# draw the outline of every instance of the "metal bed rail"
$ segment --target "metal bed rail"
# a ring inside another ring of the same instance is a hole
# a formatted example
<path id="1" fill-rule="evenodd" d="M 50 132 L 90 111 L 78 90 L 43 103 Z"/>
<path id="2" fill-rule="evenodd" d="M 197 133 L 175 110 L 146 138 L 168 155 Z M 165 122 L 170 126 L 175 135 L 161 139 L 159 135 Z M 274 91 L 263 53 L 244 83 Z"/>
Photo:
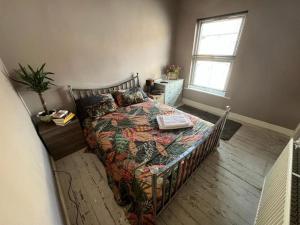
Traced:
<path id="1" fill-rule="evenodd" d="M 153 210 L 154 218 L 160 214 L 166 207 L 171 201 L 188 179 L 199 166 L 204 159 L 215 149 L 219 146 L 219 140 L 227 118 L 230 110 L 228 105 L 225 112 L 221 118 L 217 122 L 213 127 L 209 135 L 202 140 L 191 147 L 181 155 L 175 160 L 168 164 L 164 170 L 152 175 L 152 198 Z M 162 179 L 162 187 L 158 189 L 158 179 Z"/>

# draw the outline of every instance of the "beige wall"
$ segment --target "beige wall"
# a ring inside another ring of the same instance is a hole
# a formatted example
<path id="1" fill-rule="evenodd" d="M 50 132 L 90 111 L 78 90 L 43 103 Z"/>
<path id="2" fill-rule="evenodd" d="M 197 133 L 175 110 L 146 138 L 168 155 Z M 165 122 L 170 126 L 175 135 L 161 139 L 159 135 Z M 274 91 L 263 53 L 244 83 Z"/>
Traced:
<path id="1" fill-rule="evenodd" d="M 58 225 L 63 224 L 61 217 L 52 174 L 50 168 L 48 155 L 38 136 L 37 135 L 30 118 L 22 103 L 9 82 L 2 72 L 2 65 L 0 61 L 0 100 L 1 104 L 0 115 L 0 151 L 1 155 L 0 160 L 0 175 L 1 179 L 0 192 L 0 224 L 7 225 Z"/>
<path id="2" fill-rule="evenodd" d="M 230 105 L 233 111 L 239 114 L 268 122 L 292 129 L 294 129 L 300 120 L 300 65 L 299 61 L 300 57 L 300 18 L 299 14 L 300 4 L 300 0 L 185 0 L 181 0 L 177 22 L 177 27 L 175 51 L 175 62 L 184 67 L 183 75 L 187 81 L 189 74 L 194 34 L 196 19 L 242 11 L 249 10 L 245 27 L 229 84 L 230 99 L 226 99 L 190 90 L 184 90 L 184 97 L 196 101 L 209 105 L 222 108 L 226 105 Z"/>
<path id="3" fill-rule="evenodd" d="M 24 1 L 14 0 L 0 0 L 0 54 L 9 71 L 17 67 L 17 63 L 37 65 L 46 62 L 48 70 L 56 73 L 55 78 L 56 82 L 60 87 L 69 84 L 78 87 L 97 87 L 106 86 L 129 77 L 131 72 L 139 72 L 142 76 L 142 84 L 146 78 L 160 77 L 161 70 L 169 61 L 171 52 L 172 32 L 175 0 L 89 0 L 85 1 L 77 0 L 50 0 L 28 0 Z M 66 104 L 67 96 L 61 87 L 46 92 L 46 101 L 51 108 Z M 22 95 L 31 111 L 35 113 L 42 108 L 36 95 L 26 91 L 22 91 Z"/>
<path id="4" fill-rule="evenodd" d="M 45 98 L 50 108 L 57 108 L 61 106 L 71 108 L 70 100 L 63 87 L 68 84 L 78 87 L 93 87 L 106 86 L 128 77 L 131 72 L 140 72 L 142 76 L 142 82 L 149 77 L 158 77 L 163 66 L 170 62 L 170 58 L 184 67 L 183 76 L 187 80 L 189 75 L 195 23 L 196 19 L 206 17 L 247 10 L 249 11 L 245 28 L 229 85 L 230 99 L 226 99 L 189 90 L 184 90 L 184 97 L 209 105 L 221 108 L 229 104 L 234 112 L 257 119 L 289 128 L 294 129 L 299 121 L 300 101 L 300 65 L 298 61 L 300 57 L 299 44 L 300 38 L 298 10 L 300 6 L 299 0 L 181 0 L 176 14 L 177 0 L 88 0 L 83 2 L 79 0 L 63 1 L 29 0 L 25 1 L 11 0 L 0 0 L 0 53 L 10 72 L 17 67 L 18 62 L 36 65 L 47 62 L 49 70 L 56 73 L 55 78 L 58 86 L 47 92 Z M 38 98 L 35 94 L 24 90 L 20 90 L 30 110 L 34 113 L 42 109 Z M 174 47 L 171 48 L 174 37 L 175 41 Z"/>

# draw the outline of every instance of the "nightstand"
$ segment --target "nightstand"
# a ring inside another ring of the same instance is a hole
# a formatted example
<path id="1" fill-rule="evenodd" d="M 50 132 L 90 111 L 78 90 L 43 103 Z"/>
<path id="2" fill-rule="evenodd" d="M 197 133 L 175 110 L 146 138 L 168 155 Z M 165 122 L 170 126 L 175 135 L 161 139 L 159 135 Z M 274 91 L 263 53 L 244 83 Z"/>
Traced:
<path id="1" fill-rule="evenodd" d="M 159 79 L 154 81 L 154 89 L 162 90 L 164 93 L 165 94 L 164 99 L 164 103 L 171 106 L 178 106 L 181 102 L 183 87 L 184 80 L 183 79 L 171 80 L 165 80 Z"/>
<path id="2" fill-rule="evenodd" d="M 65 126 L 58 126 L 51 122 L 48 123 L 40 122 L 37 124 L 37 128 L 38 132 L 44 143 L 50 155 L 56 160 L 61 158 L 76 151 L 81 149 L 86 146 L 79 120 L 76 117 Z"/>
<path id="3" fill-rule="evenodd" d="M 148 97 L 159 103 L 160 103 L 164 104 L 165 100 L 164 99 L 164 94 L 163 93 L 158 95 L 150 94 L 149 93 Z"/>

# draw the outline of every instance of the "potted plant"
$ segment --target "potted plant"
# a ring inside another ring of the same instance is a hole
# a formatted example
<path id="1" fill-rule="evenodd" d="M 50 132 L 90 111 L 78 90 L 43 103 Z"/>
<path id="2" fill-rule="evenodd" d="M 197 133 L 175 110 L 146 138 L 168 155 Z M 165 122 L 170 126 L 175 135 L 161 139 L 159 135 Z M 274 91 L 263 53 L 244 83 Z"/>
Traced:
<path id="1" fill-rule="evenodd" d="M 167 65 L 166 71 L 167 79 L 171 80 L 175 80 L 178 79 L 181 69 L 181 67 L 177 65 L 169 65 L 168 67 Z"/>
<path id="2" fill-rule="evenodd" d="M 22 84 L 26 86 L 31 90 L 37 93 L 39 97 L 43 107 L 44 111 L 37 114 L 37 117 L 42 121 L 46 122 L 50 122 L 52 118 L 52 115 L 56 112 L 53 110 L 49 111 L 47 108 L 45 101 L 43 97 L 43 93 L 50 88 L 51 85 L 56 85 L 52 83 L 53 79 L 48 76 L 53 74 L 55 73 L 43 71 L 46 64 L 44 63 L 43 65 L 34 70 L 29 64 L 27 69 L 19 63 L 19 70 L 16 70 L 17 77 L 16 79 L 12 78 L 15 82 Z"/>

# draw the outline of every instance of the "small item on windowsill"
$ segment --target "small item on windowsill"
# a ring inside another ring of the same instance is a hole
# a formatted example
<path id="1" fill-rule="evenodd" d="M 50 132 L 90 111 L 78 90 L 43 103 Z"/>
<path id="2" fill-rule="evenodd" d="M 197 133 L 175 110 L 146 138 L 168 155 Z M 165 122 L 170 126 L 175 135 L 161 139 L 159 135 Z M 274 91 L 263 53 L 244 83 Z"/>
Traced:
<path id="1" fill-rule="evenodd" d="M 55 124 L 59 126 L 64 126 L 68 124 L 75 116 L 75 114 L 71 112 L 70 112 L 64 116 L 60 118 L 52 119 Z"/>
<path id="2" fill-rule="evenodd" d="M 193 124 L 189 118 L 188 118 L 183 114 L 176 114 L 174 115 L 159 115 L 157 116 L 157 120 L 159 127 L 159 129 L 165 130 L 172 129 L 176 129 L 192 127 L 193 125 Z"/>

